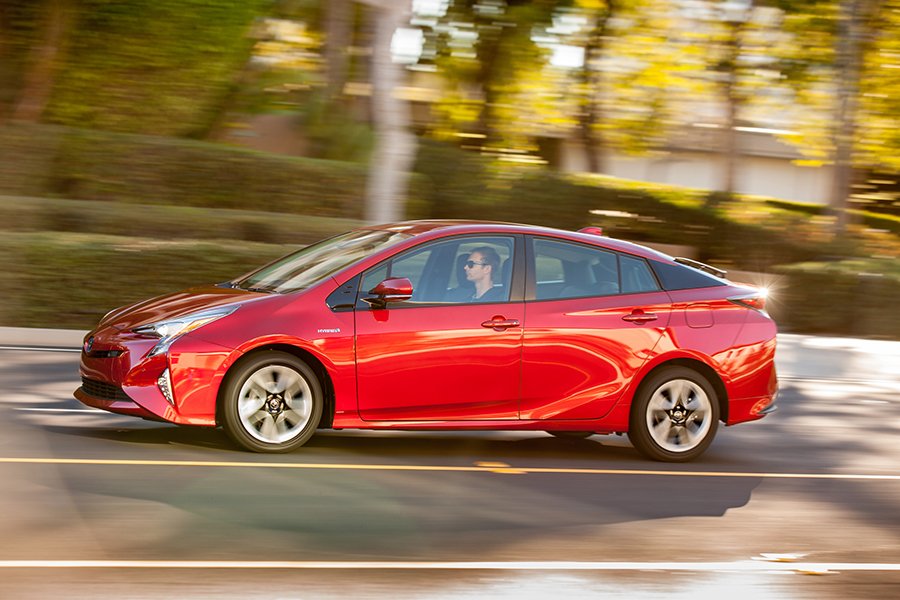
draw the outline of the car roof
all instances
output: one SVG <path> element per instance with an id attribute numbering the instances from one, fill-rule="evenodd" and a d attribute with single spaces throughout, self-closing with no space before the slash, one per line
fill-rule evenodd
<path id="1" fill-rule="evenodd" d="M 413 236 L 440 237 L 452 234 L 509 233 L 539 235 L 565 239 L 571 241 L 585 243 L 664 262 L 674 262 L 670 256 L 645 246 L 592 233 L 568 231 L 554 228 L 534 225 L 489 221 L 467 220 L 414 220 L 363 227 L 367 229 L 400 232 Z"/>

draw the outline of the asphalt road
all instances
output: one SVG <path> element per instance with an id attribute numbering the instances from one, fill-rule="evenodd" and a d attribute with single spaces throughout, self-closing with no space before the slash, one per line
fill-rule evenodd
<path id="1" fill-rule="evenodd" d="M 900 590 L 900 384 L 896 379 L 845 370 L 851 354 L 797 355 L 836 362 L 829 379 L 809 378 L 799 357 L 783 379 L 779 412 L 759 422 L 722 429 L 707 455 L 685 466 L 643 461 L 624 438 L 604 435 L 573 443 L 540 433 L 321 432 L 305 447 L 290 455 L 262 456 L 238 451 L 219 430 L 180 428 L 88 410 L 70 397 L 78 384 L 76 352 L 0 350 L 0 598 L 337 598 L 540 598 L 554 596 L 620 598 L 898 598 Z M 881 374 L 900 370 L 893 362 Z"/>

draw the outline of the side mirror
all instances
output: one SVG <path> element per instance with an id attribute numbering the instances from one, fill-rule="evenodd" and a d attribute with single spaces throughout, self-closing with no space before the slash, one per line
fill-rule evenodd
<path id="1" fill-rule="evenodd" d="M 388 302 L 399 302 L 411 299 L 413 291 L 413 286 L 409 279 L 405 278 L 394 278 L 384 280 L 367 293 L 375 295 L 372 297 L 366 297 L 362 299 L 372 306 L 378 308 L 384 308 Z"/>

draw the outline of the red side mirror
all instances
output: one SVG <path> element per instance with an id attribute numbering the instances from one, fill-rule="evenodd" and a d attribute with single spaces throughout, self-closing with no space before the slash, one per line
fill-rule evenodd
<path id="1" fill-rule="evenodd" d="M 409 279 L 405 278 L 393 278 L 384 280 L 368 292 L 376 296 L 373 298 L 364 298 L 365 301 L 374 306 L 384 307 L 387 302 L 399 302 L 408 300 L 412 297 L 413 287 Z"/>

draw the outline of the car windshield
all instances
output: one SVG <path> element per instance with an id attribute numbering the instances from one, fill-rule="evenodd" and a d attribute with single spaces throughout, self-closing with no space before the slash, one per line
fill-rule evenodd
<path id="1" fill-rule="evenodd" d="M 317 243 L 275 261 L 233 283 L 235 287 L 257 291 L 287 293 L 308 288 L 355 262 L 387 247 L 410 237 L 408 234 L 382 230 L 355 230 Z"/>

